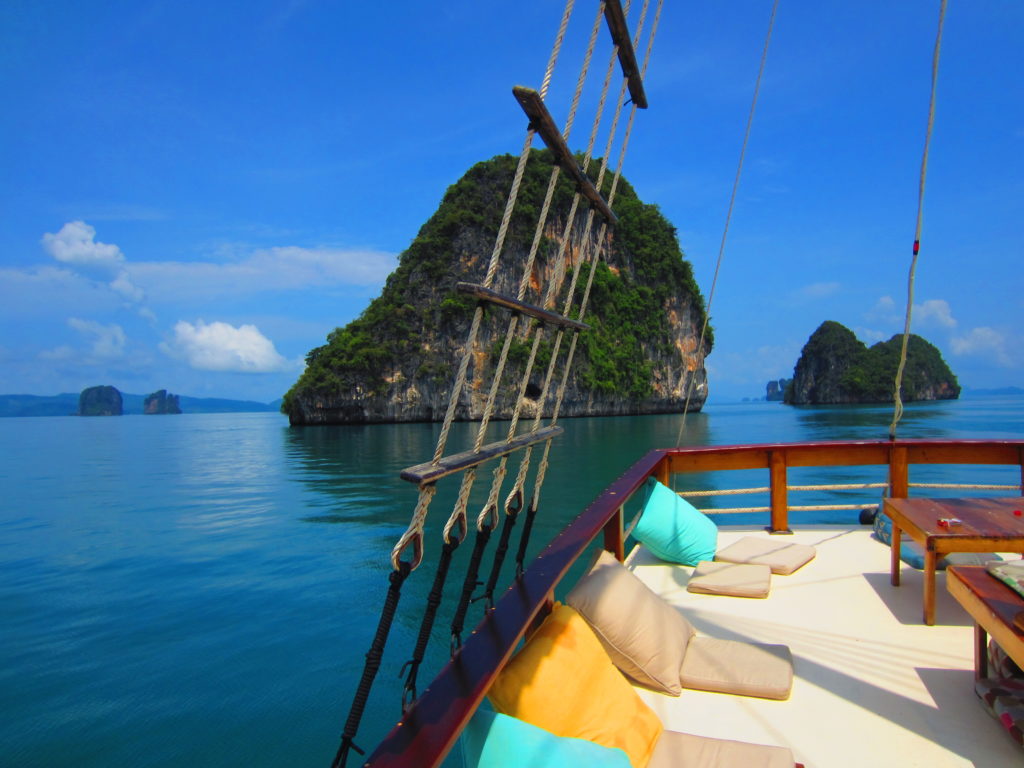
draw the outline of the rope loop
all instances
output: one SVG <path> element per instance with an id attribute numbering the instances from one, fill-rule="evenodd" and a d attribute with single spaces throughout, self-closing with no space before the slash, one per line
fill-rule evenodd
<path id="1" fill-rule="evenodd" d="M 450 521 L 450 525 L 446 527 L 444 538 L 445 546 L 450 545 L 454 548 L 464 541 L 468 532 L 468 527 L 465 513 L 457 515 Z M 458 528 L 458 533 L 453 535 L 452 528 Z"/>
<path id="2" fill-rule="evenodd" d="M 521 486 L 517 486 L 506 499 L 505 508 L 506 515 L 513 514 L 517 514 L 522 510 L 524 499 L 523 491 Z"/>
<path id="3" fill-rule="evenodd" d="M 391 562 L 395 573 L 403 566 L 407 566 L 413 571 L 421 564 L 423 556 L 423 529 L 406 530 L 391 553 Z M 412 560 L 403 560 L 402 556 L 411 544 L 413 548 Z"/>
<path id="4" fill-rule="evenodd" d="M 477 518 L 477 530 L 480 532 L 486 531 L 491 532 L 496 528 L 500 520 L 496 504 L 491 503 L 487 505 Z"/>

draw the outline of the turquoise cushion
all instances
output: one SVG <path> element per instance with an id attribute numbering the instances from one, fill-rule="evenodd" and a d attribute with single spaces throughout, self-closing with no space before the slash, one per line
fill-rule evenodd
<path id="1" fill-rule="evenodd" d="M 642 514 L 633 534 L 645 547 L 662 560 L 688 565 L 696 565 L 700 562 L 714 559 L 717 546 L 717 527 L 709 518 L 656 479 L 650 477 L 647 482 L 647 497 Z"/>
<path id="2" fill-rule="evenodd" d="M 581 739 L 558 736 L 519 719 L 479 708 L 462 733 L 463 755 L 465 768 L 563 768 L 567 766 L 592 766 L 596 768 L 630 768 L 629 759 L 623 750 L 604 746 Z"/>

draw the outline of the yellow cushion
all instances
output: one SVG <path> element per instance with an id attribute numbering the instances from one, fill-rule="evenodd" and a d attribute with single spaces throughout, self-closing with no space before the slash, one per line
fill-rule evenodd
<path id="1" fill-rule="evenodd" d="M 634 768 L 644 768 L 648 764 L 663 727 L 658 717 L 641 699 L 612 663 L 597 637 L 581 616 L 569 606 L 557 604 L 551 614 L 501 672 L 487 695 L 498 712 L 523 720 L 559 736 L 585 739 L 609 747 L 623 749 Z"/>

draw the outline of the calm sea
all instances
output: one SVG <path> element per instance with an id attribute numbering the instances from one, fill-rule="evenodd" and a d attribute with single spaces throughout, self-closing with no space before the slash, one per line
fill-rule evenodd
<path id="1" fill-rule="evenodd" d="M 161 417 L 0 419 L 2 501 L 0 523 L 0 764 L 16 766 L 327 766 L 333 756 L 386 588 L 387 555 L 410 518 L 416 491 L 397 478 L 400 469 L 430 458 L 438 429 L 436 424 L 292 429 L 278 414 L 187 415 Z M 532 553 L 647 449 L 677 444 L 679 416 L 564 420 L 566 432 L 556 443 Z M 717 405 L 687 419 L 684 443 L 701 444 L 886 437 L 890 411 L 873 407 L 794 409 L 774 403 Z M 1024 438 L 1024 397 L 989 397 L 909 406 L 899 436 Z M 359 742 L 370 748 L 399 717 L 397 670 L 410 652 L 433 569 L 427 564 L 409 580 Z M 451 509 L 452 489 L 442 488 L 432 508 L 429 558 L 436 557 L 437 532 Z M 999 483 L 1020 482 L 1019 470 L 1001 468 L 967 473 L 965 479 Z M 447 655 L 447 629 L 439 626 L 424 672 L 426 680 Z M 826 475 L 832 482 L 885 478 L 881 471 Z M 853 520 L 856 513 L 806 513 L 806 521 Z M 449 446 L 464 447 L 471 438 L 468 425 L 457 425 Z M 491 479 L 488 472 L 477 481 L 476 509 Z M 821 470 L 790 481 L 821 481 Z M 480 604 L 471 609 L 470 626 L 480 618 Z M 463 570 L 470 546 L 456 553 Z M 766 484 L 762 473 L 749 484 Z"/>

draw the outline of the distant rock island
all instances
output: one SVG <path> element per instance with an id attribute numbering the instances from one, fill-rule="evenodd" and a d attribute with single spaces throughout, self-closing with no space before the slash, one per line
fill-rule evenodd
<path id="1" fill-rule="evenodd" d="M 782 402 L 787 388 L 793 380 L 783 378 L 781 379 L 769 381 L 766 386 L 766 401 L 773 401 Z"/>
<path id="2" fill-rule="evenodd" d="M 868 348 L 850 329 L 834 321 L 825 321 L 809 338 L 796 365 L 792 384 L 784 393 L 785 402 L 793 405 L 816 404 L 892 403 L 895 377 L 902 345 L 902 334 Z M 937 348 L 919 336 L 912 334 L 909 339 L 907 361 L 903 376 L 901 398 L 904 402 L 931 400 L 956 399 L 960 392 L 960 386 Z"/>
<path id="3" fill-rule="evenodd" d="M 7 417 L 73 416 L 80 414 L 80 403 L 83 392 L 51 395 L 0 394 L 0 418 Z M 180 395 L 167 395 L 167 403 L 172 397 L 179 410 L 191 414 L 228 413 L 279 412 L 281 400 L 277 400 L 269 403 L 221 398 L 199 398 Z M 146 400 L 153 398 L 159 403 L 159 391 L 150 395 L 144 395 L 119 392 L 122 402 L 121 415 L 142 415 L 146 413 Z M 90 387 L 86 391 L 100 388 Z"/>
<path id="4" fill-rule="evenodd" d="M 155 414 L 182 414 L 178 395 L 168 394 L 166 390 L 162 389 L 144 398 L 144 414 L 150 415 Z"/>
<path id="5" fill-rule="evenodd" d="M 78 416 L 121 416 L 123 412 L 123 403 L 121 394 L 115 387 L 107 385 L 88 387 L 82 391 L 79 397 Z"/>
<path id="6" fill-rule="evenodd" d="M 283 399 L 282 410 L 294 425 L 383 422 L 442 421 L 448 404 L 449 390 L 460 360 L 477 300 L 457 290 L 457 282 L 482 283 L 518 159 L 504 154 L 473 166 L 445 195 L 437 211 L 425 222 L 380 293 L 357 320 L 328 334 L 327 343 L 308 352 L 306 370 Z M 713 343 L 709 332 L 702 351 L 697 349 L 706 306 L 671 225 L 654 205 L 643 203 L 625 179 L 620 179 L 613 207 L 620 219 L 609 233 L 602 260 L 597 265 L 585 322 L 592 328 L 581 333 L 560 414 L 564 416 L 618 415 L 681 412 L 691 380 L 694 384 L 691 406 L 698 411 L 708 395 L 703 361 Z M 552 166 L 548 150 L 534 150 L 528 161 L 493 289 L 508 297 L 517 295 Z M 467 383 L 455 413 L 458 420 L 477 419 L 483 411 L 508 322 L 509 312 L 489 306 L 472 352 Z M 562 173 L 529 281 L 525 301 L 540 306 L 553 274 L 575 189 Z M 552 348 L 553 331 L 546 332 L 523 397 L 523 414 L 535 413 Z M 592 252 L 600 228 L 595 224 L 588 244 L 582 242 L 587 206 L 580 206 L 568 250 L 568 269 L 581 269 L 577 300 L 590 268 L 579 263 L 582 249 Z M 505 381 L 518 381 L 532 345 L 519 335 L 512 344 Z M 517 395 L 513 392 L 498 396 L 494 418 L 510 418 Z M 563 361 L 570 341 L 566 339 L 559 354 Z M 564 295 L 554 305 L 561 312 Z M 604 177 L 606 195 L 611 176 Z"/>

